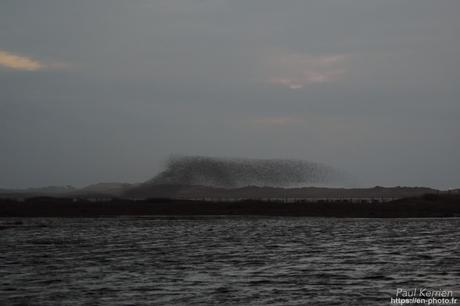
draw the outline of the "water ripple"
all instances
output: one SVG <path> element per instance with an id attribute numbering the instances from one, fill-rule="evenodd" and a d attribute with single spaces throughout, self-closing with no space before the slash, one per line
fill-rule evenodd
<path id="1" fill-rule="evenodd" d="M 344 219 L 233 217 L 131 217 L 127 218 L 24 219 L 20 220 L 0 219 L 0 223 L 5 225 L 0 234 L 0 273 L 0 304 L 11 305 L 152 305 L 228 304 L 247 305 L 379 305 L 388 303 L 397 287 L 422 287 L 455 290 L 458 297 L 460 280 L 460 247 L 458 242 L 460 219 Z"/>

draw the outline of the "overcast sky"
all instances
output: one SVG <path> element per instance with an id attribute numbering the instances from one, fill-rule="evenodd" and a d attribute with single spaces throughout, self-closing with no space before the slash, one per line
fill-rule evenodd
<path id="1" fill-rule="evenodd" d="M 23 187 L 70 184 L 80 186 L 103 181 L 139 182 L 154 176 L 170 154 L 195 154 L 219 157 L 292 158 L 321 162 L 343 169 L 354 177 L 353 184 L 359 186 L 423 185 L 444 188 L 460 186 L 460 0 L 319 0 L 315 1 L 295 0 L 96 0 L 69 1 L 63 0 L 1 0 L 0 8 L 0 187 Z"/>

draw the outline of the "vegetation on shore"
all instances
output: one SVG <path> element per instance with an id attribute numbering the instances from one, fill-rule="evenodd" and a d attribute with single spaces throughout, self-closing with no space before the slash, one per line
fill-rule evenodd
<path id="1" fill-rule="evenodd" d="M 301 201 L 285 203 L 281 201 L 244 200 L 232 202 L 219 202 L 196 200 L 165 199 L 157 198 L 142 200 L 119 199 L 115 198 L 96 201 L 85 199 L 45 197 L 38 197 L 19 200 L 15 199 L 0 199 L 0 217 L 85 217 L 131 215 L 256 215 L 281 216 L 344 217 L 374 218 L 441 217 L 460 217 L 460 194 L 427 194 L 419 197 L 404 198 L 388 202 L 381 202 L 365 200 L 356 201 L 346 200 L 333 200 Z"/>

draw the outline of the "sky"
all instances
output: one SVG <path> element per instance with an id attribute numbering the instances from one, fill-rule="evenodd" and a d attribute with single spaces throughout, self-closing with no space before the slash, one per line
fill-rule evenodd
<path id="1" fill-rule="evenodd" d="M 156 175 L 171 154 L 253 158 L 292 158 L 324 163 L 347 172 L 353 178 L 345 184 L 352 186 L 427 186 L 439 188 L 460 188 L 460 0 L 285 0 L 81 0 L 1 0 L 0 8 L 0 188 L 15 188 L 60 185 L 82 186 L 98 182 L 142 182 Z"/>

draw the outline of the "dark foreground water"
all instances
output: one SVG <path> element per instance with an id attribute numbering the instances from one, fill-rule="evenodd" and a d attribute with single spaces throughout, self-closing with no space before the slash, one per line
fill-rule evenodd
<path id="1" fill-rule="evenodd" d="M 185 305 L 201 304 L 206 305 L 228 304 L 245 305 L 388 305 L 397 288 L 423 288 L 453 290 L 459 298 L 460 282 L 460 219 L 347 219 L 248 217 L 129 217 L 123 218 L 74 218 L 0 219 L 3 226 L 0 232 L 0 305 Z"/>

